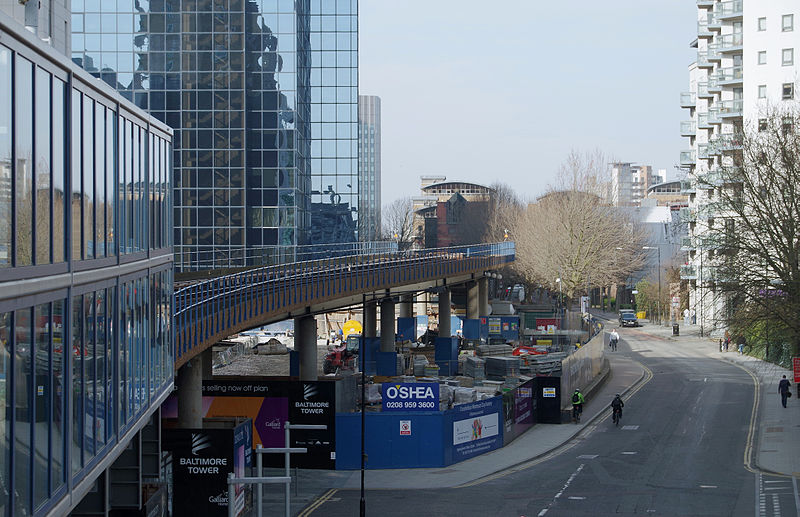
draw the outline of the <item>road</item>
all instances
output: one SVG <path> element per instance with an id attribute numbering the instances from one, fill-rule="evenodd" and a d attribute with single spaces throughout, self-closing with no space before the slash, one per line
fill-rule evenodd
<path id="1" fill-rule="evenodd" d="M 751 465 L 752 421 L 756 412 L 757 388 L 754 378 L 743 368 L 707 357 L 688 345 L 647 334 L 646 329 L 620 329 L 621 341 L 618 352 L 644 364 L 648 372 L 642 384 L 628 394 L 621 427 L 613 427 L 608 416 L 601 419 L 553 454 L 459 488 L 419 490 L 368 490 L 366 497 L 367 515 L 392 516 L 424 515 L 429 516 L 473 515 L 526 516 L 637 515 L 800 516 L 797 479 L 758 473 Z M 358 515 L 359 490 L 330 490 L 322 499 L 309 505 L 300 515 L 345 516 Z"/>

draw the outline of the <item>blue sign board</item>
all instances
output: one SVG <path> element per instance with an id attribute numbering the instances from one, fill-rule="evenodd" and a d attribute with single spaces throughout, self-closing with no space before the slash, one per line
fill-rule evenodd
<path id="1" fill-rule="evenodd" d="M 502 397 L 495 397 L 481 401 L 459 405 L 447 412 L 452 422 L 452 462 L 458 462 L 501 447 L 503 443 L 503 434 Z"/>
<path id="2" fill-rule="evenodd" d="M 435 383 L 382 383 L 382 411 L 439 411 L 439 384 Z"/>

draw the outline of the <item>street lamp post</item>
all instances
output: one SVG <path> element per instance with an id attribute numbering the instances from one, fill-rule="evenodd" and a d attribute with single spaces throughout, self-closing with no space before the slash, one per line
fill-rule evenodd
<path id="1" fill-rule="evenodd" d="M 661 261 L 660 246 L 653 247 L 651 246 L 645 246 L 641 249 L 649 250 L 656 249 L 658 253 L 658 299 L 657 304 L 658 316 L 659 326 L 662 322 L 661 305 Z"/>

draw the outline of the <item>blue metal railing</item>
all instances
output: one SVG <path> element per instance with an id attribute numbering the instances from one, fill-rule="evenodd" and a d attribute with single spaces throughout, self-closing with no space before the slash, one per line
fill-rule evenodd
<path id="1" fill-rule="evenodd" d="M 373 253 L 326 258 L 261 267 L 196 283 L 178 290 L 175 295 L 176 368 L 215 342 L 236 332 L 258 325 L 272 315 L 284 314 L 311 304 L 378 290 L 497 267 L 514 260 L 515 246 L 513 242 L 498 243 L 442 248 Z"/>

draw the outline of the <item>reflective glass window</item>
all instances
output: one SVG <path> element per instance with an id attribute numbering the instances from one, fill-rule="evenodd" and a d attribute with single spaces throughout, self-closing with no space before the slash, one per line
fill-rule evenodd
<path id="1" fill-rule="evenodd" d="M 64 460 L 65 456 L 65 425 L 64 416 L 66 411 L 65 362 L 69 348 L 66 338 L 64 325 L 66 321 L 65 314 L 65 300 L 58 300 L 53 302 L 52 319 L 52 395 L 51 446 L 52 450 L 51 459 L 51 481 L 52 493 L 62 486 L 65 482 Z"/>
<path id="2" fill-rule="evenodd" d="M 15 510 L 19 513 L 30 513 L 31 503 L 31 475 L 32 469 L 31 442 L 33 407 L 34 402 L 33 391 L 32 364 L 32 353 L 33 347 L 31 309 L 15 311 L 14 368 L 14 380 L 16 393 L 15 406 L 16 421 L 14 429 L 15 433 L 15 445 L 14 450 L 15 470 L 14 474 L 15 486 L 15 492 L 18 499 L 15 505 Z"/>
<path id="3" fill-rule="evenodd" d="M 34 186 L 33 139 L 32 115 L 33 111 L 32 95 L 33 89 L 33 66 L 31 62 L 17 55 L 15 67 L 15 126 L 14 130 L 15 156 L 15 169 L 14 173 L 15 191 L 15 208 L 16 224 L 15 233 L 16 251 L 16 266 L 33 265 L 33 190 Z"/>
<path id="4" fill-rule="evenodd" d="M 10 479 L 10 442 L 11 424 L 9 408 L 13 407 L 13 400 L 10 399 L 12 392 L 8 384 L 11 378 L 12 322 L 11 313 L 0 313 L 0 446 L 0 475 L 4 479 Z M 9 494 L 7 490 L 0 490 L 0 515 L 5 516 L 9 514 Z"/>
<path id="5" fill-rule="evenodd" d="M 50 264 L 51 228 L 51 220 L 50 216 L 51 204 L 51 172 L 50 168 L 51 138 L 51 75 L 43 69 L 37 67 L 35 81 L 35 187 L 35 216 L 36 220 L 35 231 L 35 264 Z"/>
<path id="6" fill-rule="evenodd" d="M 105 225 L 107 219 L 106 212 L 107 208 L 106 199 L 106 159 L 105 155 L 107 147 L 105 140 L 106 133 L 105 128 L 105 112 L 106 108 L 100 103 L 96 103 L 95 107 L 94 126 L 94 134 L 95 150 L 94 154 L 95 166 L 95 203 L 96 211 L 95 234 L 95 249 L 96 257 L 99 258 L 106 256 L 107 233 Z"/>
<path id="7" fill-rule="evenodd" d="M 117 324 L 117 308 L 116 287 L 110 287 L 107 294 L 106 315 L 106 323 L 108 328 L 107 335 L 108 342 L 106 360 L 107 365 L 106 372 L 107 377 L 106 382 L 106 393 L 108 397 L 106 401 L 106 443 L 110 440 L 113 435 L 116 428 L 115 423 L 115 416 L 114 409 L 117 398 L 116 389 L 113 383 L 114 358 L 118 355 L 118 344 L 116 332 Z"/>
<path id="8" fill-rule="evenodd" d="M 131 252 L 138 251 L 138 240 L 140 232 L 139 223 L 138 191 L 137 187 L 139 180 L 139 145 L 138 141 L 139 137 L 139 128 L 135 125 L 131 125 L 131 134 L 130 138 L 132 147 L 132 175 L 130 179 L 130 185 L 131 221 L 129 225 L 131 232 L 129 239 L 130 243 Z"/>
<path id="9" fill-rule="evenodd" d="M 12 236 L 10 221 L 12 212 L 12 182 L 11 178 L 12 138 L 11 127 L 12 109 L 11 111 L 12 100 L 11 51 L 5 47 L 0 46 L 0 106 L 5 107 L 0 110 L 0 221 L 6 221 L 6 224 L 0 224 L 0 268 L 11 266 Z"/>
<path id="10" fill-rule="evenodd" d="M 115 141 L 115 115 L 114 111 L 110 109 L 105 109 L 106 145 L 106 169 L 105 173 L 106 195 L 106 209 L 105 214 L 106 220 L 105 224 L 106 232 L 106 251 L 109 256 L 116 254 L 116 248 L 115 243 L 116 239 L 115 230 L 115 202 L 116 198 L 115 181 L 115 165 L 116 161 L 115 152 L 116 148 Z"/>
<path id="11" fill-rule="evenodd" d="M 94 183 L 94 100 L 84 94 L 83 99 L 82 141 L 83 145 L 83 164 L 82 209 L 83 231 L 83 243 L 84 257 L 88 259 L 95 258 L 95 205 L 96 201 Z"/>
<path id="12" fill-rule="evenodd" d="M 83 433 L 83 358 L 85 349 L 83 339 L 84 320 L 83 311 L 83 296 L 74 296 L 72 300 L 71 320 L 72 334 L 71 350 L 72 358 L 71 380 L 72 388 L 71 422 L 72 438 L 70 447 L 71 467 L 71 474 L 77 473 L 83 465 L 82 449 Z"/>
<path id="13" fill-rule="evenodd" d="M 66 180 L 65 159 L 65 137 L 66 133 L 65 102 L 66 87 L 64 82 L 53 77 L 52 104 L 52 147 L 53 217 L 52 235 L 53 241 L 52 251 L 53 255 L 53 262 L 57 263 L 65 261 L 65 239 L 67 195 L 65 191 Z"/>
<path id="14" fill-rule="evenodd" d="M 82 132 L 81 128 L 82 114 L 82 94 L 77 90 L 73 88 L 72 93 L 71 129 L 70 133 L 71 145 L 71 183 L 72 187 L 71 202 L 72 227 L 71 232 L 71 260 L 79 260 L 83 257 L 82 236 L 82 203 L 81 199 L 82 179 Z"/>
<path id="15" fill-rule="evenodd" d="M 33 411 L 34 415 L 34 453 L 36 459 L 33 463 L 34 497 L 34 507 L 37 508 L 48 499 L 49 457 L 49 421 L 51 413 L 51 372 L 50 361 L 51 339 L 51 326 L 50 304 L 46 303 L 35 307 L 34 318 L 34 397 Z"/>
<path id="16" fill-rule="evenodd" d="M 84 395 L 83 416 L 85 422 L 84 429 L 84 457 L 87 462 L 96 454 L 95 439 L 96 426 L 94 424 L 96 396 L 95 392 L 96 382 L 96 363 L 94 359 L 97 325 L 94 298 L 94 293 L 87 293 L 84 297 L 84 314 L 86 325 L 84 339 L 84 352 L 82 356 L 83 366 L 83 390 Z"/>
<path id="17" fill-rule="evenodd" d="M 107 306 L 106 291 L 102 289 L 96 292 L 95 309 L 96 340 L 93 354 L 95 366 L 95 418 L 96 440 L 98 448 L 104 446 L 106 433 L 106 416 L 110 414 L 107 407 L 108 395 L 106 390 L 107 386 L 107 371 L 106 362 L 109 355 L 108 351 L 107 322 Z"/>

